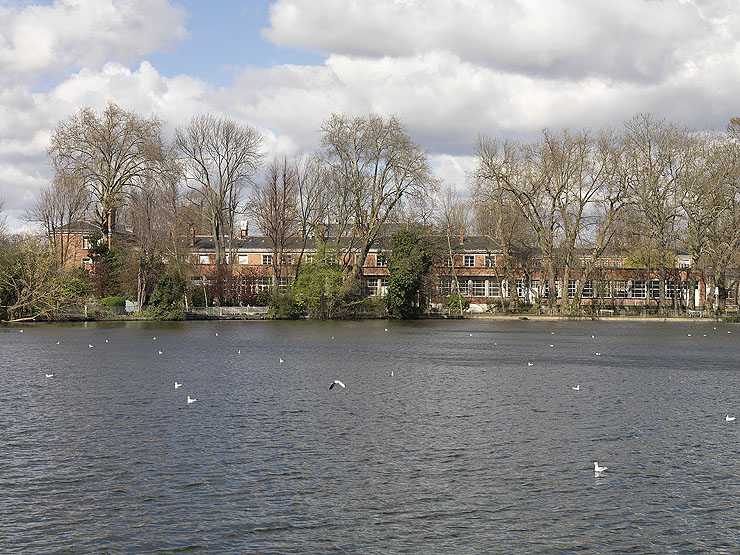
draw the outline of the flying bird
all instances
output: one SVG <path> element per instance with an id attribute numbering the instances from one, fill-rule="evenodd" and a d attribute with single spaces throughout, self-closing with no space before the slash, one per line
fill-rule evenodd
<path id="1" fill-rule="evenodd" d="M 725 418 L 726 422 L 730 422 L 735 420 L 736 418 L 737 417 L 732 417 L 728 415 L 727 414 Z"/>
<path id="2" fill-rule="evenodd" d="M 608 467 L 603 467 L 598 465 L 598 462 L 595 461 L 594 464 L 594 470 L 595 474 L 599 474 L 602 473 L 608 469 Z"/>
<path id="3" fill-rule="evenodd" d="M 176 389 L 182 386 L 182 383 L 179 383 L 175 381 L 174 384 L 174 388 Z"/>
<path id="4" fill-rule="evenodd" d="M 195 398 L 191 398 L 188 394 L 187 399 L 187 403 L 190 404 L 191 404 L 197 401 L 197 399 Z"/>
<path id="5" fill-rule="evenodd" d="M 338 380 L 334 380 L 330 386 L 329 387 L 330 390 L 336 386 L 334 385 L 339 385 L 340 387 L 345 388 L 345 384 L 342 382 Z"/>

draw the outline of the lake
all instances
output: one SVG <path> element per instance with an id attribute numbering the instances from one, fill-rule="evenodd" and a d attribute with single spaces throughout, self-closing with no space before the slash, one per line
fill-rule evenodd
<path id="1" fill-rule="evenodd" d="M 740 548 L 740 442 L 740 421 L 726 422 L 725 415 L 740 416 L 740 326 L 720 323 L 681 323 L 438 320 L 413 322 L 125 322 L 0 327 L 0 553 L 246 553 L 404 552 L 419 553 L 540 552 L 737 552 Z M 609 468 L 596 476 L 593 461 Z M 328 390 L 335 378 L 347 385 Z"/>

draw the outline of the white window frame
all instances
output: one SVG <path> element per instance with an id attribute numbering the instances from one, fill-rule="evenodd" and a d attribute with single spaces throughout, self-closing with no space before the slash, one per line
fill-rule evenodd
<path id="1" fill-rule="evenodd" d="M 475 255 L 463 255 L 463 267 L 470 268 L 475 267 Z"/>
<path id="2" fill-rule="evenodd" d="M 198 264 L 201 265 L 205 265 L 210 264 L 210 255 L 208 254 L 198 254 Z"/>
<path id="3" fill-rule="evenodd" d="M 271 254 L 262 254 L 262 260 L 261 264 L 264 265 L 272 265 L 273 263 L 273 255 Z"/>

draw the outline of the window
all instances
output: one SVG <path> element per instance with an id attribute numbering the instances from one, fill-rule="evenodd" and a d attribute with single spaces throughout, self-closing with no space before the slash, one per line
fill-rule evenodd
<path id="1" fill-rule="evenodd" d="M 649 294 L 651 299 L 658 299 L 660 296 L 660 285 L 659 280 L 650 280 L 649 289 Z"/>
<path id="2" fill-rule="evenodd" d="M 263 254 L 262 257 L 262 265 L 272 265 L 273 263 L 273 256 L 269 254 Z"/>
<path id="3" fill-rule="evenodd" d="M 365 292 L 366 296 L 370 297 L 378 295 L 378 278 L 366 278 L 365 283 Z"/>
<path id="4" fill-rule="evenodd" d="M 516 285 L 516 294 L 518 298 L 525 298 L 525 293 L 524 280 L 521 278 L 517 278 L 515 283 Z"/>
<path id="5" fill-rule="evenodd" d="M 463 260 L 463 266 L 466 267 L 474 267 L 475 265 L 475 256 L 473 255 L 464 255 Z"/>
<path id="6" fill-rule="evenodd" d="M 614 298 L 628 298 L 628 285 L 627 280 L 614 280 Z"/>
<path id="7" fill-rule="evenodd" d="M 290 284 L 290 278 L 288 277 L 280 277 L 278 280 L 278 288 L 281 292 L 286 293 L 287 289 Z"/>
<path id="8" fill-rule="evenodd" d="M 609 280 L 602 279 L 598 280 L 594 280 L 595 290 L 596 295 L 600 298 L 611 298 L 611 283 Z"/>
<path id="9" fill-rule="evenodd" d="M 255 279 L 254 286 L 254 290 L 257 292 L 270 291 L 272 287 L 272 279 L 269 277 L 260 277 Z"/>
<path id="10" fill-rule="evenodd" d="M 471 282 L 471 286 L 470 288 L 471 292 L 471 296 L 478 297 L 485 297 L 485 279 L 472 279 Z"/>
<path id="11" fill-rule="evenodd" d="M 292 265 L 293 263 L 293 256 L 290 254 L 283 254 L 281 257 L 281 264 L 284 265 Z"/>
<path id="12" fill-rule="evenodd" d="M 469 282 L 464 280 L 459 282 L 460 291 L 460 295 L 464 296 L 468 296 L 470 295 L 469 290 Z M 453 293 L 455 292 L 454 290 Z"/>
<path id="13" fill-rule="evenodd" d="M 325 263 L 328 265 L 336 265 L 337 263 L 337 259 L 335 255 L 331 254 L 326 254 L 325 257 Z"/>
<path id="14" fill-rule="evenodd" d="M 375 257 L 376 264 L 374 265 L 377 267 L 386 267 L 387 265 L 387 259 L 385 255 L 381 253 L 377 253 Z"/>
<path id="15" fill-rule="evenodd" d="M 452 256 L 448 256 L 444 258 L 442 262 L 443 267 L 453 267 L 454 261 L 454 260 Z"/>
<path id="16" fill-rule="evenodd" d="M 574 298 L 576 293 L 577 285 L 577 281 L 573 279 L 569 279 L 571 280 L 568 280 L 568 291 L 567 289 L 568 298 Z"/>
<path id="17" fill-rule="evenodd" d="M 388 282 L 387 278 L 380 278 L 380 296 L 384 298 L 387 294 Z"/>
<path id="18" fill-rule="evenodd" d="M 453 291 L 453 283 L 451 279 L 447 278 L 440 278 L 437 285 L 438 293 L 441 296 L 449 296 Z"/>
<path id="19" fill-rule="evenodd" d="M 539 279 L 534 279 L 530 280 L 530 288 L 536 297 L 540 297 L 542 296 L 542 292 L 540 290 L 541 283 Z"/>
<path id="20" fill-rule="evenodd" d="M 198 257 L 198 264 L 210 264 L 210 255 L 206 254 L 199 254 Z"/>
<path id="21" fill-rule="evenodd" d="M 489 279 L 489 284 L 488 297 L 501 297 L 501 279 Z"/>
<path id="22" fill-rule="evenodd" d="M 646 282 L 643 280 L 632 280 L 632 298 L 643 299 L 646 297 Z"/>
<path id="23" fill-rule="evenodd" d="M 83 266 L 91 266 L 93 262 L 91 258 L 82 258 L 82 262 Z"/>
<path id="24" fill-rule="evenodd" d="M 312 264 L 314 261 L 314 255 L 312 254 L 306 254 L 304 255 L 305 263 L 309 264 Z"/>
<path id="25" fill-rule="evenodd" d="M 82 240 L 82 249 L 90 249 L 92 245 L 89 237 L 83 237 Z"/>
<path id="26" fill-rule="evenodd" d="M 676 291 L 676 285 L 674 281 L 672 280 L 666 280 L 666 298 L 671 299 L 673 299 L 675 295 Z"/>
<path id="27" fill-rule="evenodd" d="M 584 284 L 582 291 L 582 298 L 593 298 L 594 292 L 594 288 L 593 281 L 591 280 L 587 280 Z"/>
<path id="28" fill-rule="evenodd" d="M 494 255 L 486 255 L 484 262 L 485 263 L 485 267 L 492 268 L 492 267 L 496 267 L 496 256 Z"/>
<path id="29" fill-rule="evenodd" d="M 239 265 L 246 265 L 249 263 L 248 260 L 248 255 L 244 254 L 239 254 L 241 255 L 238 255 L 237 261 Z"/>

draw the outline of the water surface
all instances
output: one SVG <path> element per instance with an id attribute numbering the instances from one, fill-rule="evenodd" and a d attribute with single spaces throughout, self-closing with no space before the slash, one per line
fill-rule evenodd
<path id="1" fill-rule="evenodd" d="M 740 327 L 727 324 L 673 323 L 482 321 L 366 322 L 268 322 L 100 323 L 0 327 L 0 549 L 3 553 L 198 552 L 394 552 L 439 553 L 593 551 L 672 552 L 737 551 L 740 547 L 738 421 L 725 423 L 725 414 L 740 415 Z M 610 469 L 595 477 L 593 460 Z M 341 379 L 348 387 L 327 389 L 333 379 Z M 187 394 L 199 400 L 188 406 Z"/>

